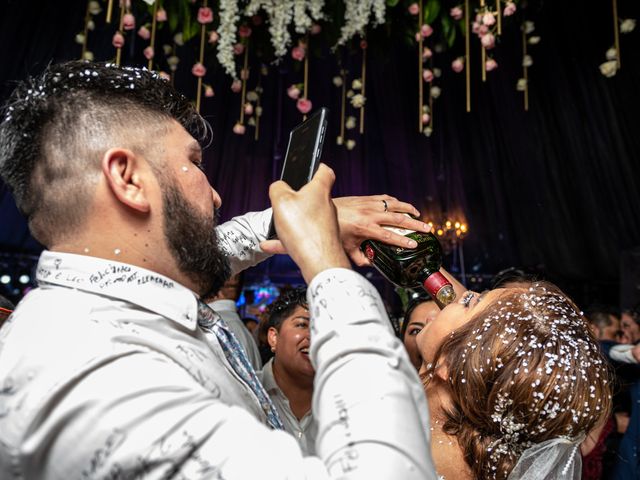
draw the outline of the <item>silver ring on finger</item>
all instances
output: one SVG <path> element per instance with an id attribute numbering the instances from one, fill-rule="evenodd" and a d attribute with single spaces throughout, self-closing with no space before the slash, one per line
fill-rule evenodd
<path id="1" fill-rule="evenodd" d="M 388 204 L 386 200 L 382 200 L 384 207 L 384 212 L 387 212 L 388 210 Z"/>

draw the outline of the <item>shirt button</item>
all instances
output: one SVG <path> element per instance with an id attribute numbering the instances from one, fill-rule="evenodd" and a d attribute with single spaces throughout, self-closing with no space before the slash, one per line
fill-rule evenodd
<path id="1" fill-rule="evenodd" d="M 193 315 L 189 312 L 188 311 L 185 315 L 185 316 L 188 320 L 192 320 L 193 319 Z"/>
<path id="2" fill-rule="evenodd" d="M 303 434 L 303 432 L 299 431 L 298 434 L 298 438 L 301 438 Z"/>

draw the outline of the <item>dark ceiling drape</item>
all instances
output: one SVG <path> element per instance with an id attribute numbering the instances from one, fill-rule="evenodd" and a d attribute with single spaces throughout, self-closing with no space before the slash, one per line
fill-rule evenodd
<path id="1" fill-rule="evenodd" d="M 521 72 L 521 36 L 515 24 L 507 28 L 495 55 L 500 67 L 483 85 L 479 78 L 478 47 L 472 60 L 472 113 L 465 113 L 464 75 L 451 72 L 450 61 L 462 53 L 459 46 L 436 57 L 436 65 L 442 69 L 442 95 L 434 104 L 434 134 L 428 139 L 417 132 L 416 52 L 400 42 L 379 51 L 371 48 L 367 72 L 366 132 L 352 152 L 336 145 L 341 93 L 330 81 L 338 71 L 337 56 L 327 52 L 311 61 L 310 97 L 316 106 L 327 105 L 332 113 L 323 159 L 337 171 L 336 195 L 387 193 L 411 202 L 423 209 L 437 205 L 444 210 L 463 212 L 471 229 L 464 248 L 467 271 L 490 274 L 509 266 L 535 267 L 569 286 L 577 296 L 588 294 L 587 300 L 615 301 L 621 251 L 640 245 L 640 93 L 640 31 L 622 37 L 622 68 L 614 78 L 604 78 L 597 69 L 613 39 L 610 1 L 587 4 L 574 0 L 543 3 L 529 13 L 543 42 L 530 49 L 535 64 L 530 68 L 530 111 L 523 112 L 522 94 L 514 89 Z M 223 199 L 222 218 L 269 206 L 267 188 L 280 169 L 289 129 L 302 119 L 285 92 L 287 85 L 301 81 L 301 73 L 287 62 L 270 67 L 270 75 L 262 77 L 264 114 L 258 143 L 252 140 L 253 128 L 242 138 L 230 131 L 238 116 L 239 96 L 229 91 L 230 79 L 212 69 L 209 79 L 217 95 L 204 101 L 203 112 L 213 125 L 214 141 L 206 153 L 208 175 Z M 78 57 L 79 49 L 72 39 L 82 26 L 85 1 L 44 2 L 36 9 L 33 2 L 4 1 L 0 11 L 0 75 L 3 99 L 11 91 L 11 82 L 42 70 L 47 63 Z M 36 251 L 38 244 L 31 239 L 5 188 L 0 186 L 0 251 Z M 109 35 L 98 36 L 106 27 L 99 24 L 91 44 L 98 60 L 107 60 L 112 53 Z M 640 18 L 638 2 L 619 1 L 621 17 Z M 192 95 L 195 82 L 187 71 L 176 78 L 177 87 Z M 342 56 L 344 64 L 353 72 L 359 72 L 360 56 Z M 189 66 L 194 53 L 186 46 L 180 56 Z M 139 52 L 127 61 L 142 63 Z"/>

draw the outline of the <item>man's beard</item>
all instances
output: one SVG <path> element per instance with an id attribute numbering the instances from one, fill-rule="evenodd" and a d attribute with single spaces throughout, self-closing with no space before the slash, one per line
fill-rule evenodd
<path id="1" fill-rule="evenodd" d="M 231 271 L 229 260 L 220 249 L 215 228 L 216 223 L 215 214 L 211 217 L 200 213 L 196 207 L 190 204 L 178 187 L 171 179 L 162 178 L 164 218 L 164 231 L 170 250 L 180 269 L 196 286 L 198 294 L 203 297 L 211 293 L 216 293 L 230 276 Z"/>

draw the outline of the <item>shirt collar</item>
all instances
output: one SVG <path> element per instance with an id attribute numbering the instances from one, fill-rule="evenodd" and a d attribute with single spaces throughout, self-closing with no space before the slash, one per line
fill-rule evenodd
<path id="1" fill-rule="evenodd" d="M 38 264 L 36 276 L 39 284 L 49 284 L 67 287 L 111 297 L 129 302 L 174 321 L 191 330 L 195 330 L 197 322 L 197 297 L 195 293 L 172 279 L 149 270 L 128 264 L 96 257 L 66 253 L 54 252 L 45 250 L 41 255 Z"/>
<path id="2" fill-rule="evenodd" d="M 268 393 L 276 392 L 281 393 L 280 389 L 276 382 L 275 378 L 273 374 L 273 357 L 263 366 L 262 373 L 262 377 L 261 379 L 263 386 Z"/>

